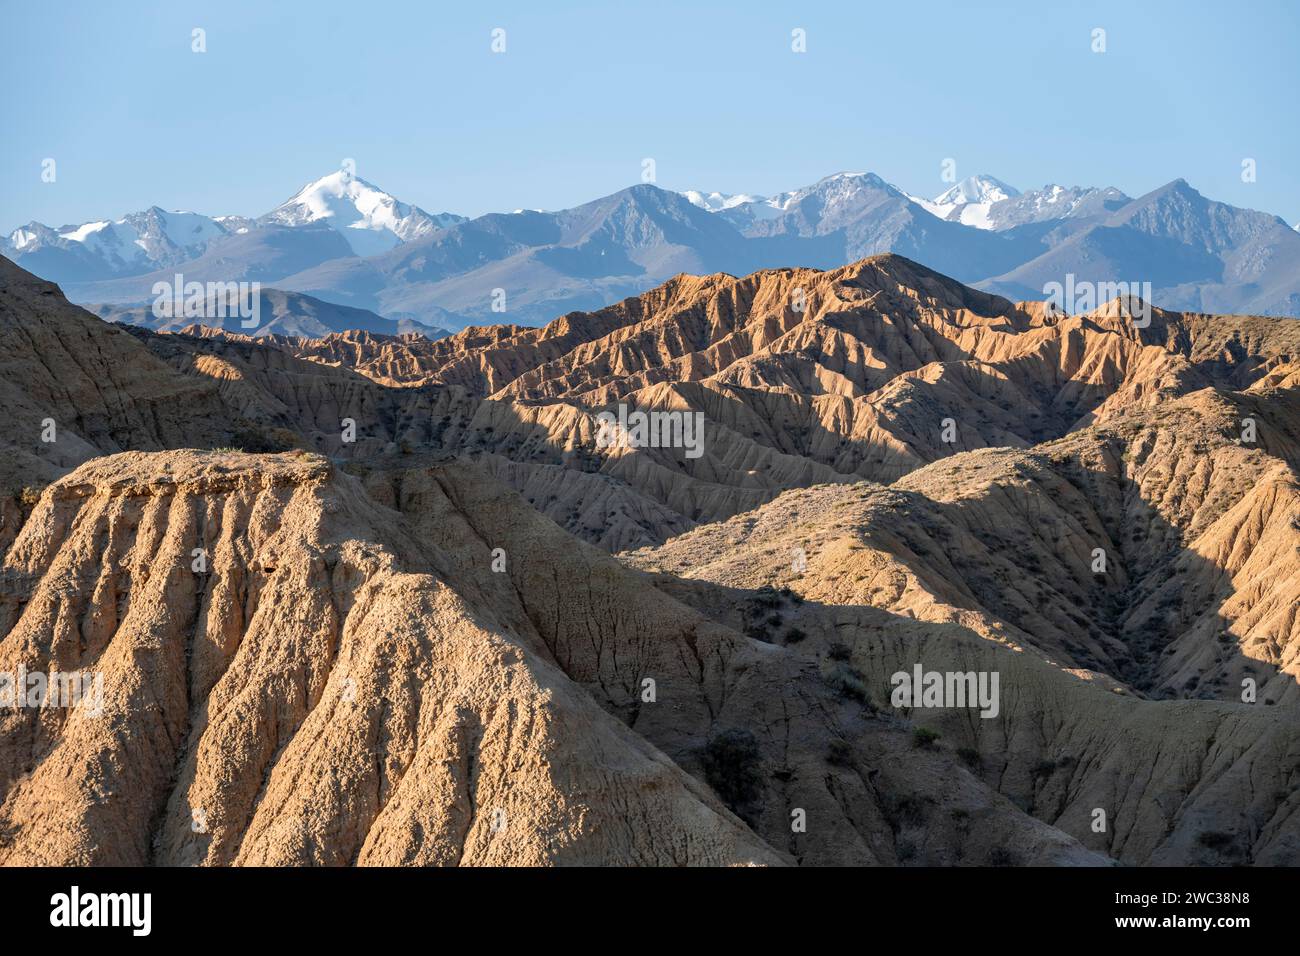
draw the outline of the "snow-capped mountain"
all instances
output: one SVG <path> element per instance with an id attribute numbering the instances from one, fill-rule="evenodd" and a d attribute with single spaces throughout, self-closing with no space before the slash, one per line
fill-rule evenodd
<path id="1" fill-rule="evenodd" d="M 133 243 L 151 262 L 174 258 L 178 254 L 191 254 L 192 250 L 204 247 L 209 241 L 225 234 L 225 229 L 211 218 L 197 213 L 181 211 L 167 212 L 155 206 L 143 212 L 126 216 L 116 227 L 128 228 L 134 232 Z"/>
<path id="2" fill-rule="evenodd" d="M 256 228 L 257 220 L 253 218 L 234 215 L 213 217 L 213 221 L 221 225 L 229 234 L 245 234 L 251 229 Z"/>
<path id="3" fill-rule="evenodd" d="M 140 274 L 186 261 L 202 254 L 209 244 L 230 234 L 231 230 L 225 222 L 201 214 L 178 211 L 169 212 L 155 206 L 114 220 L 97 220 L 54 228 L 35 221 L 12 231 L 0 244 L 0 252 L 27 268 L 60 282 L 85 281 Z"/>
<path id="4" fill-rule="evenodd" d="M 851 201 L 866 189 L 874 189 L 887 185 L 875 175 L 851 172 L 840 172 L 823 178 L 813 185 L 779 194 L 764 201 L 764 205 L 779 215 L 789 211 L 811 196 L 817 196 L 825 210 L 833 212 Z"/>
<path id="5" fill-rule="evenodd" d="M 710 212 L 716 212 L 751 203 L 764 202 L 764 197 L 745 194 L 726 194 L 718 192 L 705 193 L 693 190 L 686 190 L 681 193 L 691 204 Z"/>
<path id="6" fill-rule="evenodd" d="M 167 212 L 157 206 L 113 220 L 98 220 L 52 228 L 36 221 L 15 229 L 0 244 L 0 252 L 29 269 L 58 282 L 82 282 L 142 275 L 203 256 L 209 246 L 271 228 L 300 230 L 304 255 L 314 248 L 328 249 L 316 235 L 321 227 L 335 230 L 355 256 L 374 255 L 465 220 L 451 213 L 432 215 L 340 170 L 307 184 L 287 201 L 261 217 L 227 215 L 212 217 L 190 212 Z M 283 249 L 283 238 L 276 242 Z"/>
<path id="7" fill-rule="evenodd" d="M 994 177 L 982 174 L 966 178 L 931 200 L 908 196 L 928 211 L 939 218 L 985 229 L 994 228 L 990 220 L 990 212 L 995 205 L 1020 196 L 1019 191 Z"/>
<path id="8" fill-rule="evenodd" d="M 465 219 L 450 213 L 431 215 L 418 207 L 404 203 L 370 183 L 344 170 L 339 170 L 308 184 L 292 197 L 261 218 L 261 222 L 293 227 L 323 220 L 343 236 L 358 256 L 372 255 L 389 250 L 401 242 L 412 241 Z"/>
<path id="9" fill-rule="evenodd" d="M 538 325 L 568 311 L 594 309 L 639 292 L 679 272 L 733 274 L 791 264 L 831 269 L 882 251 L 898 253 L 972 286 L 1017 299 L 1041 299 L 1043 286 L 1069 273 L 1092 280 L 1151 281 L 1154 304 L 1219 312 L 1300 313 L 1300 233 L 1276 217 L 1211 202 L 1179 180 L 1135 200 L 1114 189 L 1050 186 L 1022 193 L 990 176 L 973 177 L 932 200 L 917 200 L 873 173 L 836 173 L 808 186 L 767 197 L 730 193 L 672 192 L 644 183 L 566 210 L 485 215 L 472 220 L 426 214 L 367 183 L 339 173 L 313 181 L 268 215 L 206 217 L 152 209 L 128 217 L 54 229 L 35 222 L 12 232 L 2 252 L 30 271 L 61 284 L 74 301 L 132 306 L 149 301 L 152 285 L 180 271 L 195 281 L 247 281 L 396 319 L 404 317 L 448 328 L 504 321 L 494 307 L 493 289 L 510 289 L 508 322 Z"/>
<path id="10" fill-rule="evenodd" d="M 1073 274 L 1078 281 L 1100 282 L 1126 278 L 1152 282 L 1154 304 L 1165 308 L 1221 313 L 1300 315 L 1300 237 L 1281 217 L 1210 200 L 1180 178 L 1122 205 L 1112 213 L 1081 220 L 1065 235 L 1059 229 L 1041 254 L 1010 271 L 977 283 L 975 287 L 1016 299 L 1039 298 L 1047 284 Z"/>
<path id="11" fill-rule="evenodd" d="M 883 190 L 903 195 L 873 173 L 840 172 L 823 178 L 812 185 L 766 197 L 754 197 L 748 201 L 736 202 L 715 211 L 742 230 L 758 228 L 755 224 L 780 220 L 797 211 L 805 227 L 816 231 L 822 223 L 831 224 L 839 222 L 859 208 L 864 201 L 874 201 Z"/>
<path id="12" fill-rule="evenodd" d="M 54 229 L 34 222 L 13 231 L 7 238 L 7 246 L 17 253 L 30 255 L 42 248 L 74 250 L 90 259 L 102 261 L 112 273 L 182 261 L 200 252 L 210 240 L 226 234 L 224 227 L 210 217 L 188 212 L 167 212 L 155 206 L 116 220 L 100 220 Z"/>
<path id="13" fill-rule="evenodd" d="M 1002 231 L 1026 224 L 1104 215 L 1119 208 L 1131 198 L 1113 187 L 1101 188 L 1065 187 L 1053 184 L 1023 193 L 992 176 L 980 175 L 967 178 L 931 200 L 910 196 L 911 200 L 939 218 L 986 230 Z"/>
<path id="14" fill-rule="evenodd" d="M 747 194 L 711 193 L 688 190 L 681 193 L 692 204 L 707 211 L 720 214 L 722 218 L 743 229 L 756 223 L 780 219 L 803 205 L 810 198 L 815 200 L 817 218 L 832 221 L 841 218 L 844 210 L 855 207 L 867 193 L 873 195 L 880 189 L 895 190 L 874 174 L 867 173 L 841 172 L 825 177 L 812 185 L 766 197 Z"/>
<path id="15" fill-rule="evenodd" d="M 1016 197 L 995 203 L 988 210 L 985 229 L 1004 230 L 1027 224 L 1057 221 L 1090 219 L 1107 215 L 1131 201 L 1130 197 L 1114 187 L 1065 187 L 1049 183 L 1040 190 L 1030 190 Z"/>
<path id="16" fill-rule="evenodd" d="M 991 204 L 1020 195 L 1019 191 L 1007 184 L 986 174 L 966 178 L 935 198 L 935 205 Z"/>

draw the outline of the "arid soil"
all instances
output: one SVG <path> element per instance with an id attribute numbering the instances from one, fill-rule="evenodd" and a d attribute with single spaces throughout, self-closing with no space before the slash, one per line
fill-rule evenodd
<path id="1" fill-rule="evenodd" d="M 638 298 L 543 327 L 476 327 L 442 340 L 352 332 L 311 339 L 238 336 L 195 326 L 175 335 L 113 326 L 67 303 L 58 289 L 0 258 L 0 395 L 8 420 L 0 451 L 0 673 L 89 673 L 101 679 L 99 706 L 0 706 L 0 862 L 14 864 L 1297 865 L 1300 855 L 1300 321 L 1183 314 L 1109 304 L 1088 315 L 1062 316 L 974 291 L 899 256 L 878 256 L 835 270 L 678 277 Z M 897 704 L 892 676 L 922 670 L 998 675 L 997 709 Z M 604 443 L 599 415 L 621 409 L 703 417 L 696 449 Z"/>

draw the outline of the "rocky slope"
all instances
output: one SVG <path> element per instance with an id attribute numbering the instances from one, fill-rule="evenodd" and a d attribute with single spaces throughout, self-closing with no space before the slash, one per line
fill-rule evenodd
<path id="1" fill-rule="evenodd" d="M 412 472 L 373 494 L 317 457 L 177 452 L 98 458 L 50 487 L 5 559 L 3 666 L 103 674 L 102 712 L 33 707 L 6 711 L 0 733 L 0 861 L 11 864 L 442 864 L 894 862 L 899 849 L 888 814 L 923 799 L 934 781 L 957 775 L 936 809 L 982 825 L 946 826 L 910 852 L 932 862 L 982 861 L 1001 842 L 1016 844 L 1034 863 L 1100 862 L 1073 840 L 1026 815 L 940 754 L 912 752 L 901 732 L 838 698 L 803 661 L 717 626 L 641 582 L 607 555 L 580 545 L 482 475 L 455 465 Z M 784 711 L 787 724 L 779 738 L 763 736 L 738 769 L 699 770 L 722 746 L 719 728 L 745 728 Z M 666 754 L 713 781 L 750 820 L 750 827 Z M 785 837 L 789 803 L 814 819 L 806 840 Z M 843 769 L 825 768 L 827 747 L 847 737 Z M 865 766 L 894 754 L 888 774 L 867 781 Z M 780 761 L 783 785 L 750 779 Z M 490 546 L 505 548 L 507 571 L 494 575 Z M 655 701 L 643 700 L 644 679 L 656 681 Z M 379 503 L 387 491 L 401 513 Z M 208 558 L 195 572 L 195 548 Z"/>
<path id="2" fill-rule="evenodd" d="M 735 515 L 793 486 L 867 479 L 887 483 L 957 450 L 1004 446 L 1028 447 L 1135 408 L 1149 408 L 1206 387 L 1250 394 L 1275 393 L 1294 383 L 1300 352 L 1300 324 L 1276 320 L 1188 315 L 1154 310 L 1142 329 L 1111 305 L 1085 316 L 1055 316 L 965 288 L 902 258 L 886 255 L 830 272 L 783 270 L 745 276 L 680 277 L 649 293 L 596 313 L 575 313 L 542 329 L 476 328 L 435 342 L 349 333 L 317 340 L 275 339 L 266 343 L 307 362 L 358 372 L 379 385 L 410 387 L 381 393 L 401 409 L 370 418 L 388 441 L 502 456 L 496 472 L 536 502 L 550 499 L 558 468 L 609 476 L 638 501 L 634 522 L 579 522 L 566 516 L 586 506 L 572 498 L 547 512 L 571 530 L 612 549 L 657 542 L 692 525 Z M 620 407 L 703 414 L 706 439 L 699 459 L 661 448 L 594 448 L 594 415 Z M 412 409 L 440 385 L 457 386 L 464 394 L 473 440 L 452 420 L 426 427 Z M 1263 432 L 1287 429 L 1295 417 L 1283 414 Z M 219 349 L 236 363 L 234 346 L 165 346 Z"/>
<path id="3" fill-rule="evenodd" d="M 211 381 L 176 374 L 124 331 L 68 304 L 56 285 L 41 281 L 0 257 L 0 399 L 7 421 L 0 463 L 0 483 L 11 493 L 28 483 L 39 485 L 91 456 L 130 448 L 155 449 L 187 443 L 218 442 L 223 434 L 217 390 Z"/>
<path id="4" fill-rule="evenodd" d="M 67 304 L 56 289 L 12 267 L 0 275 L 1 386 L 14 416 L 0 519 L 0 670 L 91 670 L 104 674 L 103 713 L 7 707 L 0 718 L 0 861 L 81 863 L 1220 864 L 1300 862 L 1300 692 L 1300 323 L 1151 310 L 1148 324 L 1117 303 L 1071 317 L 974 291 L 896 255 L 839 268 L 677 278 L 634 299 L 537 328 L 482 327 L 439 340 L 348 332 L 314 340 L 187 329 L 185 335 L 116 329 Z M 916 667 L 1000 675 L 999 713 L 893 705 L 890 676 Z M 704 416 L 700 447 L 607 447 L 595 416 L 618 408 Z M 44 419 L 59 423 L 55 442 L 39 441 Z"/>

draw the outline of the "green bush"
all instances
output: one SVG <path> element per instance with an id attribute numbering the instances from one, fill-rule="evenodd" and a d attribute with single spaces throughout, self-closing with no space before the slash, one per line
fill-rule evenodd
<path id="1" fill-rule="evenodd" d="M 837 766 L 848 766 L 852 764 L 852 747 L 843 739 L 837 738 L 832 740 L 828 748 L 826 759 L 828 763 Z"/>
<path id="2" fill-rule="evenodd" d="M 842 663 L 832 668 L 826 679 L 828 684 L 840 696 L 856 700 L 865 705 L 871 705 L 869 692 L 861 673 L 854 668 Z"/>
<path id="3" fill-rule="evenodd" d="M 232 446 L 236 449 L 255 454 L 287 452 L 298 446 L 297 435 L 288 429 L 279 428 L 267 429 L 252 427 L 235 430 L 231 436 Z"/>
<path id="4" fill-rule="evenodd" d="M 761 793 L 762 779 L 760 772 L 761 753 L 757 740 L 750 731 L 743 729 L 730 729 L 721 732 L 711 738 L 703 748 L 701 760 L 706 780 L 726 805 L 741 818 L 750 823 L 754 807 Z"/>
<path id="5" fill-rule="evenodd" d="M 937 732 L 925 727 L 918 727 L 914 729 L 912 739 L 913 747 L 927 749 L 932 747 L 941 735 Z"/>

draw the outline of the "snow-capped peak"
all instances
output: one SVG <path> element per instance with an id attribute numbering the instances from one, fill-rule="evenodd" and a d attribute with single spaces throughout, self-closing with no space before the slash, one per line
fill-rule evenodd
<path id="1" fill-rule="evenodd" d="M 994 177 L 986 175 L 977 175 L 966 178 L 930 201 L 909 195 L 909 199 L 939 218 L 958 222 L 981 229 L 992 229 L 997 227 L 989 215 L 994 205 L 1020 196 L 1019 191 Z"/>
<path id="2" fill-rule="evenodd" d="M 779 219 L 789 213 L 810 197 L 816 197 L 817 210 L 815 215 L 820 219 L 833 219 L 842 212 L 853 209 L 863 195 L 879 191 L 898 192 L 898 190 L 872 173 L 840 172 L 825 177 L 812 185 L 766 197 L 747 194 L 705 193 L 689 190 L 681 194 L 697 207 L 719 214 L 736 224 L 748 226 L 761 221 Z"/>
<path id="3" fill-rule="evenodd" d="M 1027 224 L 1081 217 L 1103 216 L 1131 200 L 1120 191 L 1112 187 L 1069 187 L 1053 184 L 1021 193 L 990 177 L 982 176 L 964 180 L 932 201 L 909 196 L 911 200 L 937 217 L 983 229 L 1004 230 Z"/>
<path id="4" fill-rule="evenodd" d="M 827 176 L 810 186 L 776 195 L 763 201 L 764 205 L 777 214 L 786 212 L 808 197 L 815 194 L 821 201 L 825 210 L 845 204 L 867 189 L 894 189 L 873 173 L 841 172 Z"/>
<path id="5" fill-rule="evenodd" d="M 262 221 L 290 226 L 302 225 L 323 220 L 343 236 L 358 256 L 372 255 L 390 249 L 399 242 L 413 240 L 460 221 L 461 217 L 448 214 L 433 216 L 418 207 L 404 203 L 370 183 L 343 169 L 307 184 L 286 202 L 262 217 Z"/>
<path id="6" fill-rule="evenodd" d="M 67 248 L 73 243 L 115 268 L 128 268 L 144 263 L 164 264 L 194 255 L 212 239 L 225 234 L 225 229 L 207 216 L 185 212 L 167 212 L 155 206 L 114 220 L 96 220 L 52 229 L 39 223 L 31 223 L 12 232 L 8 237 L 8 245 L 16 252 L 26 252 L 45 245 Z"/>
<path id="7" fill-rule="evenodd" d="M 939 195 L 932 202 L 938 206 L 954 206 L 975 203 L 992 203 L 1020 195 L 1019 191 L 989 175 L 976 175 L 964 179 Z"/>
<path id="8" fill-rule="evenodd" d="M 694 190 L 686 190 L 681 193 L 693 205 L 711 212 L 729 209 L 745 204 L 764 201 L 764 197 L 747 194 L 725 194 L 717 191 L 706 193 Z"/>

